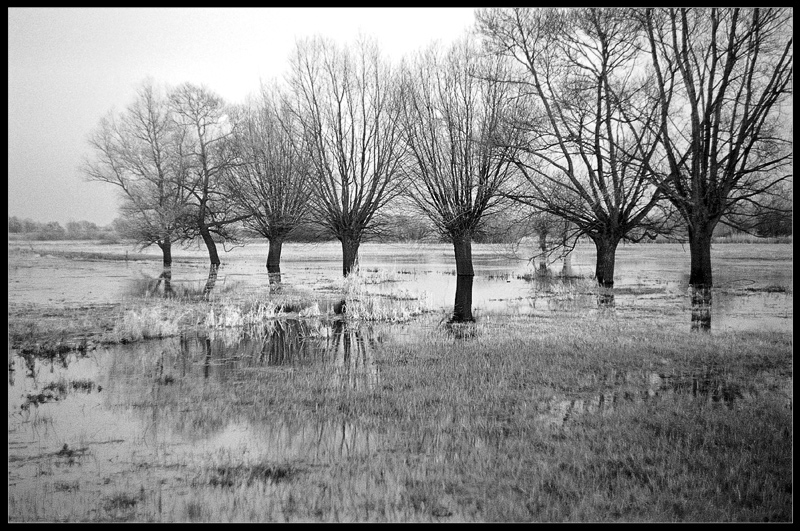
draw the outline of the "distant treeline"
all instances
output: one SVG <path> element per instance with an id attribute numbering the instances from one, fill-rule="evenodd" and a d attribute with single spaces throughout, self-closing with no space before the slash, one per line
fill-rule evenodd
<path id="1" fill-rule="evenodd" d="M 85 220 L 67 222 L 65 227 L 56 221 L 40 222 L 8 216 L 8 233 L 11 238 L 34 240 L 97 240 L 111 242 L 118 242 L 128 239 L 121 229 L 121 223 L 119 219 L 106 226 L 101 226 Z M 441 235 L 424 218 L 402 214 L 388 215 L 371 239 L 388 242 L 402 242 L 407 241 L 436 243 L 444 241 Z M 764 238 L 791 242 L 792 228 L 791 221 L 780 220 L 764 217 L 761 224 L 756 227 L 755 234 L 747 234 L 721 224 L 714 230 L 714 241 L 720 243 L 754 241 Z M 536 232 L 524 224 L 512 224 L 501 218 L 493 222 L 487 223 L 483 231 L 475 235 L 475 243 L 516 243 L 527 236 L 534 237 Z M 299 226 L 286 241 L 301 242 L 321 242 L 331 240 L 330 235 L 314 225 Z M 261 235 L 242 226 L 237 232 L 241 238 L 261 238 Z M 665 243 L 686 240 L 674 234 L 671 238 L 659 237 L 649 243 Z"/>
<path id="2" fill-rule="evenodd" d="M 20 219 L 15 216 L 8 216 L 8 233 L 22 235 L 27 239 L 40 240 L 119 240 L 119 235 L 112 225 L 101 227 L 91 221 L 71 221 L 66 223 L 66 228 L 56 221 L 42 222 L 37 222 L 28 218 Z"/>
<path id="3" fill-rule="evenodd" d="M 55 221 L 39 222 L 27 218 L 21 219 L 15 216 L 8 216 L 8 233 L 10 237 L 32 240 L 98 240 L 114 242 L 128 239 L 119 219 L 106 226 L 101 226 L 89 221 L 70 221 L 64 226 Z M 418 216 L 400 214 L 387 216 L 376 230 L 371 239 L 379 241 L 396 242 L 409 241 L 438 242 L 442 239 L 430 223 Z M 476 236 L 476 241 L 483 243 L 501 243 L 514 241 L 522 236 L 498 223 L 498 226 L 487 226 L 487 230 Z M 329 241 L 331 237 L 317 226 L 309 224 L 297 228 L 286 241 L 315 242 Z M 260 234 L 241 226 L 236 231 L 240 238 L 261 238 Z"/>

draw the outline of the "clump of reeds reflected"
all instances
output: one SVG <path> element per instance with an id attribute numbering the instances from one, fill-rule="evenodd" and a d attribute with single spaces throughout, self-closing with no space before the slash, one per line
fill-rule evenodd
<path id="1" fill-rule="evenodd" d="M 370 293 L 367 286 L 374 283 L 375 275 L 380 274 L 375 271 L 365 274 L 357 265 L 349 275 L 342 280 L 338 287 L 343 296 L 337 313 L 345 313 L 348 318 L 366 321 L 380 321 L 403 322 L 433 310 L 433 304 L 430 296 L 427 292 L 415 293 L 405 289 L 399 289 L 380 294 Z"/>
<path id="2" fill-rule="evenodd" d="M 113 339 L 121 343 L 153 338 L 163 338 L 180 334 L 180 323 L 183 312 L 176 314 L 167 308 L 159 306 L 151 307 L 144 306 L 139 308 L 125 310 L 121 318 L 115 325 L 112 334 Z"/>

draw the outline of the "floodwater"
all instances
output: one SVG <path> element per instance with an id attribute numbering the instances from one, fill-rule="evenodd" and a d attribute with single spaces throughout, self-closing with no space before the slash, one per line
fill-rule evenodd
<path id="1" fill-rule="evenodd" d="M 157 278 L 160 273 L 160 250 L 150 247 L 142 252 L 154 259 L 142 261 L 75 260 L 58 256 L 59 251 L 105 253 L 123 256 L 134 249 L 120 245 L 100 245 L 89 242 L 9 242 L 9 303 L 80 304 L 117 301 L 130 295 L 133 282 Z M 712 333 L 743 329 L 792 331 L 793 268 L 791 244 L 717 244 L 711 248 L 714 280 L 712 320 Z M 484 317 L 501 318 L 505 315 L 534 315 L 550 311 L 595 311 L 596 301 L 589 278 L 593 274 L 595 253 L 593 244 L 580 244 L 571 255 L 573 274 L 585 279 L 570 281 L 574 288 L 565 290 L 564 283 L 536 277 L 530 257 L 537 251 L 533 248 L 475 244 L 473 250 L 475 277 L 473 285 L 473 312 L 477 319 Z M 689 329 L 691 310 L 688 290 L 689 248 L 678 244 L 623 245 L 618 249 L 615 280 L 617 315 L 633 318 L 641 312 L 662 312 L 667 325 Z M 361 271 L 375 281 L 368 285 L 368 291 L 398 297 L 423 295 L 434 311 L 452 312 L 457 281 L 452 248 L 445 244 L 385 244 L 365 243 L 360 250 Z M 283 284 L 321 292 L 330 291 L 341 279 L 341 247 L 336 243 L 312 244 L 289 243 L 284 245 L 281 266 Z M 234 283 L 238 289 L 268 294 L 268 278 L 265 263 L 269 244 L 261 241 L 220 253 L 223 263 L 219 271 L 216 290 Z M 202 287 L 208 275 L 207 257 L 203 249 L 173 249 L 173 285 L 184 283 Z M 24 254 L 11 253 L 12 249 L 35 250 Z M 553 271 L 560 272 L 561 262 L 554 262 Z"/>
<path id="2" fill-rule="evenodd" d="M 162 496 L 173 506 L 190 505 L 189 485 L 231 486 L 249 478 L 232 477 L 251 472 L 264 463 L 292 464 L 288 469 L 271 468 L 272 482 L 295 470 L 332 465 L 343 460 L 365 458 L 407 442 L 407 435 L 392 430 L 375 432 L 350 422 L 323 422 L 282 415 L 267 403 L 256 402 L 248 390 L 261 389 L 273 378 L 289 379 L 300 366 L 315 365 L 331 377 L 326 383 L 342 389 L 372 389 L 380 384 L 380 373 L 373 357 L 384 336 L 408 333 L 403 325 L 353 326 L 343 321 L 283 320 L 243 331 L 221 331 L 208 337 L 194 333 L 168 339 L 102 348 L 84 355 L 72 352 L 46 359 L 17 354 L 11 358 L 8 391 L 9 492 L 14 494 L 9 513 L 11 520 L 136 520 L 154 518 L 156 498 L 160 513 Z M 141 498 L 134 498 L 127 513 L 111 502 L 117 493 L 127 491 L 131 485 L 142 485 Z M 441 451 L 441 434 L 431 435 L 431 452 Z M 481 451 L 485 443 L 473 437 L 476 451 Z"/>
<path id="3" fill-rule="evenodd" d="M 224 330 L 207 336 L 193 332 L 169 339 L 98 348 L 88 353 L 66 352 L 48 359 L 15 353 L 11 358 L 8 391 L 8 419 L 10 519 L 69 520 L 135 520 L 159 518 L 163 500 L 169 500 L 171 518 L 182 518 L 181 510 L 194 502 L 189 497 L 195 485 L 232 486 L 259 480 L 273 486 L 285 475 L 313 467 L 333 466 L 346 460 L 371 458 L 395 448 L 421 443 L 433 460 L 443 460 L 452 436 L 441 428 L 431 433 L 403 433 L 388 427 L 374 431 L 352 422 L 322 421 L 286 415 L 264 398 L 264 388 L 277 378 L 290 381 L 303 366 L 314 366 L 326 373 L 326 384 L 341 389 L 373 389 L 382 385 L 380 366 L 374 356 L 385 339 L 415 332 L 409 324 L 358 324 L 341 321 L 286 319 L 243 331 Z M 711 366 L 697 373 L 619 372 L 590 376 L 596 383 L 613 384 L 614 391 L 578 399 L 554 395 L 536 410 L 542 427 L 567 427 L 578 415 L 607 413 L 624 402 L 654 400 L 681 393 L 732 407 L 755 396 L 756 391 L 731 385 Z M 497 442 L 472 435 L 466 445 L 481 459 L 494 459 Z M 403 489 L 398 478 L 387 478 L 386 489 Z M 459 425 L 459 418 L 442 419 L 440 425 Z M 142 491 L 133 498 L 118 498 L 133 489 Z"/>

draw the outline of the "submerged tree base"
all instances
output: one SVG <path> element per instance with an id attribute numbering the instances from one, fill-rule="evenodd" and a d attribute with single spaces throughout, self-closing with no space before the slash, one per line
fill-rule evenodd
<path id="1" fill-rule="evenodd" d="M 444 328 L 454 339 L 472 339 L 478 336 L 477 326 L 474 320 L 469 322 L 456 322 L 451 319 L 445 323 Z"/>
<path id="2" fill-rule="evenodd" d="M 211 263 L 209 270 L 208 278 L 203 291 L 203 298 L 208 299 L 212 290 L 214 289 L 216 282 L 218 276 L 219 264 Z"/>
<path id="3" fill-rule="evenodd" d="M 268 273 L 269 279 L 269 283 L 270 293 L 277 294 L 282 292 L 282 279 L 280 270 L 276 271 L 272 271 Z"/>
<path id="4" fill-rule="evenodd" d="M 710 331 L 711 327 L 712 293 L 710 287 L 705 285 L 691 286 L 692 306 L 691 331 Z"/>
<path id="5" fill-rule="evenodd" d="M 449 323 L 468 323 L 476 321 L 472 314 L 472 292 L 474 279 L 474 275 L 457 275 L 457 280 L 454 309 L 453 314 Z"/>
<path id="6" fill-rule="evenodd" d="M 156 284 L 157 289 L 162 281 L 164 285 L 163 294 L 165 298 L 173 297 L 174 293 L 171 285 L 172 275 L 171 267 L 165 266 L 162 273 L 159 275 L 158 280 Z"/>
<path id="7" fill-rule="evenodd" d="M 613 289 L 613 283 L 610 285 L 600 285 L 598 288 L 598 296 L 597 298 L 598 308 L 602 310 L 611 310 L 615 309 L 615 297 Z"/>

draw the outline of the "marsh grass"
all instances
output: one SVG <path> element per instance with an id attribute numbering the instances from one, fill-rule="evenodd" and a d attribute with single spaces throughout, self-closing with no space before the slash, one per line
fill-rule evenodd
<path id="1" fill-rule="evenodd" d="M 106 334 L 113 329 L 119 317 L 119 304 L 101 304 L 89 306 L 71 306 L 43 311 L 37 305 L 8 303 L 8 339 L 11 347 L 30 352 L 42 357 L 53 357 L 72 350 L 85 351 L 94 343 L 101 341 Z"/>
<path id="2" fill-rule="evenodd" d="M 207 279 L 183 280 L 171 280 L 170 285 L 171 292 L 164 294 L 164 280 L 157 277 L 151 277 L 143 274 L 140 278 L 134 279 L 129 282 L 125 296 L 135 298 L 170 298 L 183 302 L 200 301 L 208 298 L 205 290 Z M 221 274 L 209 295 L 213 299 L 221 299 L 234 294 L 241 289 L 236 281 L 228 281 L 224 275 Z"/>
<path id="3" fill-rule="evenodd" d="M 679 392 L 659 400 L 626 400 L 603 415 L 580 415 L 568 421 L 542 425 L 553 397 L 586 397 L 609 390 L 608 373 L 627 373 L 644 384 L 651 369 L 683 367 L 693 371 L 706 366 L 725 367 L 725 378 L 747 389 L 768 389 L 769 371 L 775 364 L 790 372 L 790 343 L 762 337 L 699 338 L 669 333 L 642 333 L 629 325 L 568 320 L 575 332 L 564 335 L 547 326 L 524 326 L 498 337 L 497 331 L 485 330 L 472 342 L 425 341 L 425 345 L 399 346 L 380 360 L 382 386 L 389 394 L 324 393 L 324 404 L 341 402 L 330 415 L 345 413 L 379 429 L 391 423 L 404 433 L 409 467 L 394 471 L 410 491 L 407 503 L 432 520 L 450 512 L 460 518 L 487 520 L 607 521 L 735 520 L 790 519 L 791 463 L 791 409 L 780 399 L 757 393 L 751 400 L 729 408 L 706 397 Z"/>
<path id="4" fill-rule="evenodd" d="M 387 293 L 376 294 L 369 291 L 368 285 L 373 284 L 387 282 L 387 280 L 374 281 L 376 277 L 380 279 L 391 276 L 391 274 L 376 270 L 365 273 L 356 265 L 353 271 L 336 284 L 337 289 L 345 303 L 345 311 L 349 319 L 372 321 L 404 322 L 433 310 L 433 305 L 430 295 L 426 292 L 418 293 L 405 289 L 392 290 Z"/>
<path id="5" fill-rule="evenodd" d="M 124 312 L 121 319 L 116 323 L 111 337 L 117 342 L 123 343 L 145 339 L 170 337 L 180 333 L 180 322 L 182 314 L 176 315 L 172 312 L 165 311 L 165 308 L 157 307 L 144 307 L 136 309 L 129 309 Z"/>
<path id="6" fill-rule="evenodd" d="M 229 290 L 223 290 L 206 302 L 198 292 L 188 296 L 152 297 L 152 285 L 143 290 L 144 296 L 130 299 L 113 326 L 113 330 L 105 337 L 107 341 L 123 343 L 147 339 L 168 337 L 178 335 L 184 328 L 202 326 L 210 329 L 227 328 L 239 328 L 257 325 L 271 319 L 293 316 L 306 317 L 322 317 L 326 312 L 320 309 L 319 296 L 307 290 L 288 287 L 277 293 L 242 292 L 233 284 Z M 388 293 L 378 294 L 370 293 L 367 287 L 378 273 L 372 272 L 366 279 L 357 268 L 352 274 L 335 284 L 334 299 L 338 298 L 344 301 L 348 318 L 366 321 L 385 321 L 400 322 L 407 321 L 432 309 L 431 299 L 427 293 L 418 294 L 405 290 L 393 290 Z M 327 302 L 328 313 L 335 312 L 336 304 Z"/>
<path id="7" fill-rule="evenodd" d="M 135 377 L 142 363 L 135 356 L 119 355 L 114 369 L 126 375 L 126 398 L 143 419 L 159 418 L 159 425 L 197 442 L 221 435 L 230 424 L 250 426 L 257 444 L 180 462 L 181 480 L 158 505 L 157 476 L 132 476 L 131 483 L 143 481 L 145 495 L 122 492 L 115 503 L 106 499 L 102 518 L 133 521 L 448 522 L 456 521 L 649 522 L 674 521 L 792 521 L 792 343 L 791 334 L 733 333 L 722 336 L 690 334 L 656 326 L 656 319 L 636 322 L 565 314 L 558 319 L 510 319 L 475 323 L 474 334 L 455 338 L 433 324 L 401 339 L 388 333 L 371 353 L 376 385 L 364 386 L 334 375 L 362 370 L 355 353 L 346 361 L 336 357 L 284 368 L 228 370 L 200 385 L 186 376 L 154 393 L 152 380 Z M 691 385 L 693 377 L 736 392 L 718 396 Z M 9 517 L 20 518 L 21 497 L 12 494 L 9 503 Z M 39 504 L 38 517 L 47 519 L 48 510 Z M 671 392 L 659 392 L 668 383 Z"/>

